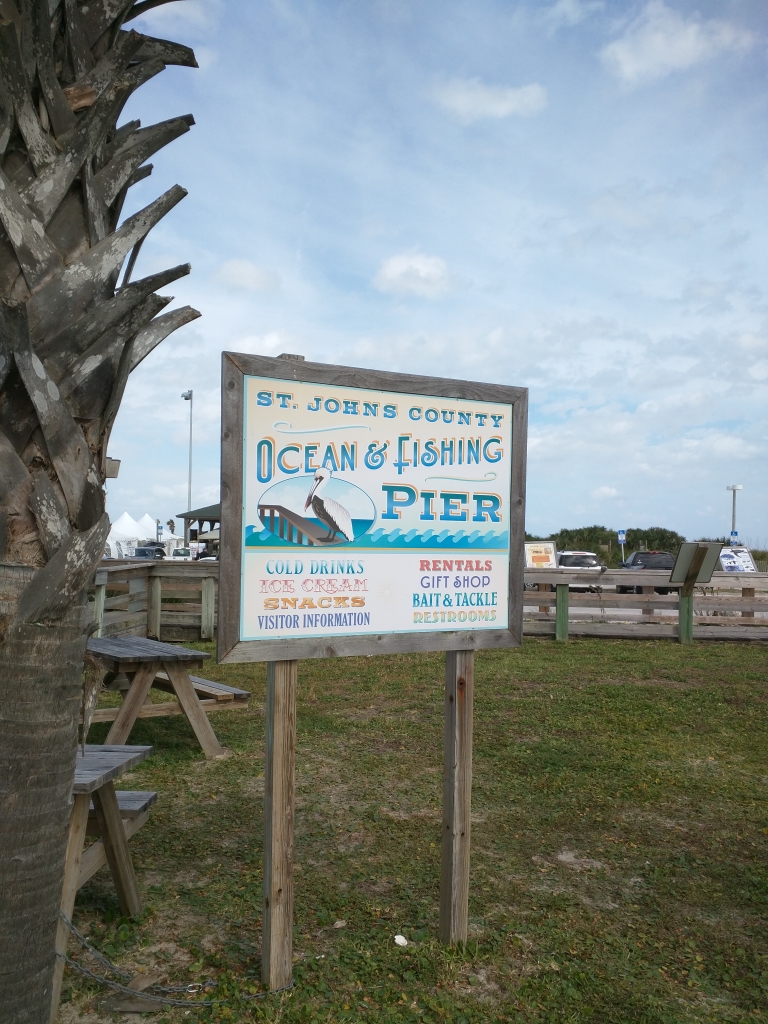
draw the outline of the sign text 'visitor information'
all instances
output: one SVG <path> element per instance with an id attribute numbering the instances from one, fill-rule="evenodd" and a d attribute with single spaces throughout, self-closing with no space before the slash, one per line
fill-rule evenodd
<path id="1" fill-rule="evenodd" d="M 506 629 L 508 614 L 512 426 L 510 405 L 244 376 L 243 554 L 240 640 L 251 640 L 471 629 Z"/>

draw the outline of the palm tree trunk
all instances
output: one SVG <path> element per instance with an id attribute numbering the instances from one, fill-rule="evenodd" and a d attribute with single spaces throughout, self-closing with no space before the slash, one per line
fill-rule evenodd
<path id="1" fill-rule="evenodd" d="M 14 628 L 4 642 L 0 664 L 0 771 L 4 785 L 0 797 L 0 860 L 3 882 L 0 922 L 0 1003 L 5 1009 L 1 1019 L 19 1024 L 38 1024 L 49 1019 L 51 1004 L 52 951 L 56 929 L 71 805 L 71 792 L 82 689 L 82 668 L 85 643 L 84 604 L 81 598 L 56 625 L 27 624 Z M 34 571 L 25 568 L 4 566 L 0 570 L 5 611 L 30 581 Z"/>
<path id="2" fill-rule="evenodd" d="M 147 159 L 195 123 L 189 114 L 142 129 L 138 121 L 116 126 L 131 93 L 170 64 L 197 66 L 190 48 L 122 28 L 137 15 L 169 0 L 2 0 L 0 7 L 0 1018 L 4 1024 L 49 1024 L 54 946 L 70 811 L 87 623 L 87 587 L 103 551 L 109 527 L 103 491 L 109 438 L 130 372 L 171 332 L 200 315 L 189 307 L 158 315 L 171 299 L 155 291 L 190 272 L 188 264 L 136 281 L 131 280 L 141 247 L 150 229 L 186 195 L 178 186 L 120 224 L 127 189 L 152 173 Z"/>

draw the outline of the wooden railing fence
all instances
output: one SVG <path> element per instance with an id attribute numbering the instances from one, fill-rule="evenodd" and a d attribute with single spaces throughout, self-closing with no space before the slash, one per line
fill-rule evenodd
<path id="1" fill-rule="evenodd" d="M 165 641 L 189 642 L 214 639 L 217 619 L 218 562 L 143 562 L 127 561 L 105 561 L 97 571 L 93 589 L 94 617 L 97 623 L 97 635 L 139 635 Z"/>
<path id="2" fill-rule="evenodd" d="M 669 573 L 648 570 L 607 572 L 600 574 L 557 569 L 525 571 L 526 585 L 536 585 L 539 592 L 526 588 L 524 615 L 524 635 L 553 635 L 562 641 L 571 636 L 646 638 L 677 638 L 679 634 L 678 618 L 679 598 L 674 589 L 666 594 L 656 593 L 656 589 L 670 589 Z M 768 573 L 737 573 L 715 572 L 709 586 L 695 588 L 694 598 L 693 639 L 768 640 Z M 641 593 L 618 594 L 616 587 L 641 588 Z M 577 592 L 572 587 L 598 587 L 600 592 Z"/>
<path id="3" fill-rule="evenodd" d="M 678 594 L 657 594 L 654 588 L 669 588 L 669 573 L 646 570 L 609 572 L 599 575 L 571 570 L 531 570 L 525 572 L 524 635 L 552 635 L 563 641 L 570 636 L 645 638 L 678 638 Z M 142 635 L 165 641 L 187 642 L 214 639 L 217 624 L 218 562 L 193 562 L 105 561 L 97 571 L 92 591 L 94 615 L 99 635 Z M 768 573 L 739 574 L 716 572 L 709 586 L 695 589 L 693 639 L 768 640 Z M 642 588 L 643 593 L 617 594 L 616 586 Z M 599 592 L 581 593 L 571 587 L 600 587 Z"/>

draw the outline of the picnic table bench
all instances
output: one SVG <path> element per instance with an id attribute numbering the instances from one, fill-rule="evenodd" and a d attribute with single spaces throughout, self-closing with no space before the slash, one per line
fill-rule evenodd
<path id="1" fill-rule="evenodd" d="M 64 915 L 71 920 L 77 891 L 104 865 L 109 864 L 121 909 L 126 916 L 137 916 L 141 910 L 141 901 L 127 840 L 146 822 L 157 792 L 115 792 L 114 781 L 148 757 L 152 751 L 152 746 L 86 745 L 85 752 L 78 749 L 73 786 L 73 805 L 67 849 L 61 908 Z M 57 956 L 52 996 L 52 1020 L 58 1009 L 63 977 L 64 962 Z M 69 932 L 63 920 L 58 921 L 55 945 L 57 954 L 66 955 Z M 86 835 L 98 836 L 97 840 L 85 848 Z"/>
<path id="2" fill-rule="evenodd" d="M 213 757 L 224 753 L 206 715 L 212 711 L 247 708 L 250 692 L 189 675 L 189 669 L 200 667 L 209 654 L 145 638 L 131 636 L 94 638 L 88 641 L 88 652 L 100 660 L 112 685 L 122 689 L 124 694 L 122 706 L 115 708 L 98 708 L 93 712 L 92 722 L 109 721 L 114 722 L 106 739 L 107 744 L 120 744 L 126 741 L 137 719 L 179 714 L 186 716 L 206 756 Z M 152 703 L 149 694 L 152 688 L 176 694 L 176 702 Z"/>

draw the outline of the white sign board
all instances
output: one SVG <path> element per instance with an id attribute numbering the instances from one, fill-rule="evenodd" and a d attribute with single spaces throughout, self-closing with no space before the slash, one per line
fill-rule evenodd
<path id="1" fill-rule="evenodd" d="M 525 542 L 525 559 L 526 569 L 544 569 L 557 568 L 557 561 L 556 544 L 552 541 L 546 541 L 542 542 Z"/>
<path id="2" fill-rule="evenodd" d="M 433 378 L 408 378 L 408 391 L 397 374 L 374 375 L 400 387 L 366 387 L 322 379 L 322 370 L 340 370 L 315 364 L 233 355 L 243 362 L 237 383 L 241 408 L 237 443 L 240 465 L 238 524 L 222 509 L 222 580 L 226 587 L 238 586 L 240 599 L 234 639 L 256 658 L 258 649 L 300 640 L 324 645 L 327 639 L 413 635 L 414 640 L 397 649 L 430 649 L 437 634 L 509 632 L 511 607 L 510 584 L 513 559 L 522 589 L 522 546 L 520 538 L 522 495 L 513 483 L 514 452 L 524 440 L 513 423 L 515 402 L 522 399 L 521 389 L 474 385 L 463 398 L 463 382 L 442 381 L 438 397 Z M 346 371 L 363 382 L 372 371 Z M 320 379 L 290 379 L 286 370 Z M 479 391 L 492 391 L 491 399 L 472 396 Z M 281 660 L 292 657 L 284 647 Z M 419 638 L 431 637 L 424 648 Z"/>

